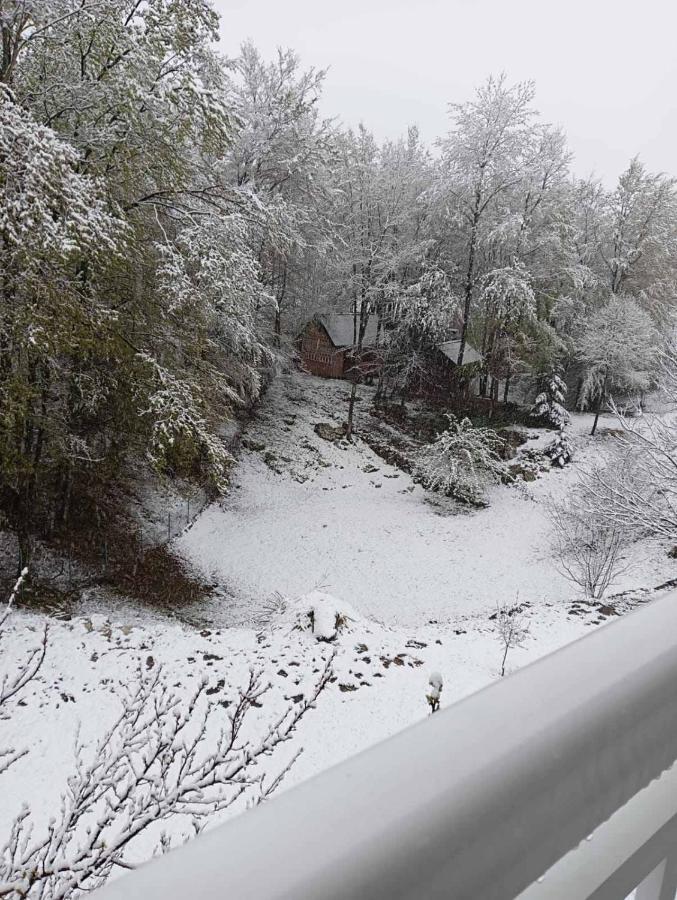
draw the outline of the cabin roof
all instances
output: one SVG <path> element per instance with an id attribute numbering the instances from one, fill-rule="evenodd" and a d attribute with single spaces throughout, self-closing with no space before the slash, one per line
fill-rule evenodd
<path id="1" fill-rule="evenodd" d="M 337 348 L 343 348 L 352 347 L 355 342 L 355 319 L 353 313 L 318 313 L 314 319 L 324 328 L 332 343 Z M 454 364 L 457 365 L 461 341 L 456 330 L 452 330 L 453 338 L 437 345 L 437 349 Z M 362 346 L 366 348 L 376 345 L 378 336 L 378 318 L 372 315 L 368 320 Z M 463 365 L 483 362 L 483 357 L 470 343 L 466 343 L 464 354 Z"/>
<path id="2" fill-rule="evenodd" d="M 317 316 L 317 320 L 325 329 L 334 346 L 338 348 L 354 346 L 355 320 L 353 314 L 325 313 Z M 363 347 L 376 345 L 378 332 L 378 321 L 373 315 L 369 317 L 363 341 Z"/>
<path id="3" fill-rule="evenodd" d="M 438 344 L 438 348 L 443 354 L 447 358 L 457 366 L 461 342 L 459 338 Z M 466 342 L 462 365 L 466 365 L 474 363 L 483 363 L 483 356 L 470 344 Z"/>

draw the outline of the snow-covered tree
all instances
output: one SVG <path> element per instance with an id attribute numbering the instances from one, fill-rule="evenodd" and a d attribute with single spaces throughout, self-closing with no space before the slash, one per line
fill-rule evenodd
<path id="1" fill-rule="evenodd" d="M 402 289 L 400 297 L 388 318 L 388 340 L 385 348 L 377 395 L 379 399 L 389 390 L 392 397 L 398 391 L 403 399 L 409 389 L 426 384 L 430 377 L 430 358 L 439 344 L 447 339 L 454 330 L 459 308 L 458 299 L 445 272 L 429 260 L 423 260 L 420 269 L 420 277 Z"/>
<path id="2" fill-rule="evenodd" d="M 502 651 L 500 675 L 504 678 L 508 655 L 511 649 L 522 648 L 530 633 L 530 626 L 526 615 L 518 603 L 511 605 L 504 603 L 498 603 L 492 619 Z"/>
<path id="3" fill-rule="evenodd" d="M 650 536 L 677 541 L 677 429 L 673 412 L 677 407 L 677 354 L 674 348 L 660 356 L 659 386 L 670 411 L 665 414 L 649 414 L 629 420 L 615 407 L 615 413 L 622 432 L 611 447 L 608 457 L 585 471 L 582 476 L 583 489 L 579 496 L 579 503 L 585 514 L 600 517 L 608 527 L 621 533 L 629 540 Z"/>
<path id="4" fill-rule="evenodd" d="M 229 62 L 226 98 L 241 123 L 227 153 L 229 168 L 238 187 L 255 194 L 263 205 L 257 228 L 258 259 L 264 281 L 274 300 L 274 341 L 279 346 L 282 330 L 283 311 L 311 303 L 314 297 L 307 297 L 307 268 L 312 268 L 313 254 L 326 252 L 331 242 L 331 226 L 328 219 L 330 190 L 328 169 L 334 150 L 334 131 L 331 121 L 321 118 L 318 107 L 326 71 L 311 68 L 303 71 L 298 55 L 290 50 L 279 50 L 274 61 L 267 63 L 250 42 L 243 44 L 237 58 Z"/>
<path id="5" fill-rule="evenodd" d="M 551 461 L 552 465 L 561 468 L 573 461 L 574 455 L 574 446 L 570 436 L 565 429 L 564 425 L 561 425 L 558 432 L 551 442 L 546 446 L 543 452 Z"/>
<path id="6" fill-rule="evenodd" d="M 30 556 L 30 538 L 45 474 L 50 474 L 73 458 L 76 434 L 72 424 L 73 411 L 86 405 L 89 411 L 107 402 L 110 385 L 101 382 L 92 363 L 93 350 L 108 361 L 118 316 L 102 287 L 105 272 L 122 248 L 126 233 L 117 209 L 106 201 L 104 184 L 80 172 L 81 156 L 51 129 L 38 123 L 16 103 L 13 94 L 0 84 L 0 348 L 0 495 L 3 512 L 18 535 L 24 563 Z M 82 437 L 77 455 L 96 454 L 96 450 Z"/>
<path id="7" fill-rule="evenodd" d="M 361 126 L 357 132 L 342 135 L 338 145 L 340 153 L 334 183 L 337 200 L 334 210 L 336 229 L 335 247 L 328 261 L 328 286 L 332 293 L 334 304 L 353 313 L 355 339 L 351 354 L 357 361 L 362 357 L 367 326 L 376 320 L 379 334 L 383 335 L 386 324 L 397 320 L 404 299 L 408 271 L 414 267 L 419 274 L 426 242 L 419 234 L 422 189 L 426 179 L 428 160 L 415 129 L 410 129 L 407 139 L 378 145 L 371 133 Z M 351 433 L 356 386 L 362 376 L 360 366 L 356 365 L 353 372 L 353 387 L 348 413 L 348 434 Z"/>
<path id="8" fill-rule="evenodd" d="M 658 336 L 653 322 L 648 314 L 631 297 L 614 295 L 591 318 L 578 343 L 578 356 L 584 368 L 584 378 L 578 404 L 582 409 L 593 408 L 595 414 L 591 434 L 595 433 L 603 404 L 615 395 L 640 396 L 649 389 L 656 375 L 658 346 Z"/>
<path id="9" fill-rule="evenodd" d="M 449 134 L 441 143 L 443 157 L 442 180 L 438 193 L 450 225 L 463 228 L 464 248 L 461 265 L 463 304 L 459 366 L 463 361 L 478 275 L 477 271 L 479 252 L 496 206 L 521 180 L 531 160 L 536 112 L 533 106 L 534 86 L 530 81 L 509 87 L 504 74 L 497 78 L 491 77 L 478 89 L 473 100 L 460 104 L 450 104 L 452 126 Z"/>
<path id="10" fill-rule="evenodd" d="M 163 469 L 183 462 L 192 471 L 205 470 L 214 483 L 223 485 L 228 458 L 217 430 L 235 406 L 257 398 L 270 361 L 264 320 L 274 305 L 263 284 L 260 236 L 265 230 L 267 246 L 288 246 L 290 227 L 279 199 L 258 197 L 233 174 L 230 149 L 245 123 L 239 119 L 226 70 L 212 50 L 219 22 L 209 0 L 110 0 L 104 3 L 73 0 L 24 1 L 0 6 L 4 77 L 12 92 L 2 86 L 0 152 L 0 245 L 4 301 L 0 315 L 3 355 L 0 367 L 0 504 L 27 557 L 30 530 L 48 530 L 66 523 L 72 491 L 105 470 L 110 484 L 132 455 L 142 455 Z M 290 179 L 296 177 L 293 154 L 287 160 Z"/>
<path id="11" fill-rule="evenodd" d="M 677 208 L 676 180 L 665 175 L 648 173 L 639 158 L 635 157 L 619 178 L 616 189 L 609 195 L 606 206 L 604 237 L 599 243 L 599 253 L 605 267 L 611 292 L 615 294 L 634 293 L 636 297 L 647 290 L 647 302 L 659 303 L 662 298 L 656 288 L 667 269 L 674 276 L 677 259 L 677 225 L 675 219 Z M 651 283 L 647 283 L 647 274 Z"/>
<path id="12" fill-rule="evenodd" d="M 449 427 L 429 446 L 420 452 L 415 472 L 416 478 L 429 490 L 441 492 L 462 502 L 480 506 L 485 504 L 485 490 L 489 484 L 499 482 L 505 477 L 505 467 L 498 454 L 501 442 L 497 434 L 489 428 L 475 427 L 468 418 L 458 420 L 454 415 L 448 415 Z"/>
<path id="13" fill-rule="evenodd" d="M 551 313 L 559 333 L 567 344 L 571 361 L 576 368 L 576 346 L 580 336 L 586 333 L 590 319 L 614 296 L 629 296 L 663 328 L 670 317 L 677 266 L 677 218 L 675 214 L 675 181 L 665 175 L 648 173 L 639 159 L 633 159 L 614 190 L 608 190 L 596 179 L 575 180 L 562 195 L 559 216 L 559 278 L 551 285 L 558 296 Z"/>
<path id="14" fill-rule="evenodd" d="M 570 422 L 570 416 L 565 406 L 567 390 L 566 384 L 557 372 L 550 372 L 542 380 L 543 389 L 536 397 L 531 409 L 531 415 L 536 419 L 544 421 L 549 425 L 556 428 L 561 428 Z"/>
<path id="15" fill-rule="evenodd" d="M 498 378 L 505 379 L 505 399 L 507 399 L 510 380 L 516 369 L 516 358 L 515 347 L 526 327 L 536 318 L 536 301 L 529 274 L 521 263 L 515 261 L 513 265 L 489 271 L 481 280 L 479 316 L 482 320 L 482 338 L 481 349 L 487 369 L 492 379 L 491 396 L 498 400 Z"/>

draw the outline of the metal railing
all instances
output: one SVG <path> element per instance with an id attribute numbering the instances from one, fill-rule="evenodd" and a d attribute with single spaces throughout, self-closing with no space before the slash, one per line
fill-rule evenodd
<path id="1" fill-rule="evenodd" d="M 313 898 L 351 900 L 449 898 L 456 900 L 558 900 L 622 900 L 638 886 L 637 900 L 674 900 L 677 883 L 677 773 L 668 771 L 677 757 L 677 593 L 671 593 L 579 640 L 266 803 L 210 831 L 189 844 L 109 884 L 99 894 L 100 900 L 270 900 Z"/>

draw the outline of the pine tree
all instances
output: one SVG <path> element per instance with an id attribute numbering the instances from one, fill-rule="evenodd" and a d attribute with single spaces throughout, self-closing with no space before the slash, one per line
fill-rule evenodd
<path id="1" fill-rule="evenodd" d="M 531 409 L 531 415 L 535 418 L 543 421 L 554 428 L 561 428 L 570 422 L 570 416 L 565 407 L 567 388 L 566 384 L 557 372 L 551 372 L 544 379 L 543 389 L 536 397 Z"/>
<path id="2" fill-rule="evenodd" d="M 570 437 L 562 424 L 558 433 L 546 447 L 544 451 L 545 455 L 550 458 L 552 465 L 562 468 L 573 460 L 574 454 L 574 448 Z"/>

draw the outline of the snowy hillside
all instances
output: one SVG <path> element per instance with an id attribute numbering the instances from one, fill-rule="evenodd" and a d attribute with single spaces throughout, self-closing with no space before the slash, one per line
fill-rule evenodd
<path id="1" fill-rule="evenodd" d="M 502 649 L 496 619 L 496 604 L 520 604 L 529 630 L 522 647 L 509 650 L 508 672 L 601 625 L 614 610 L 579 600 L 571 584 L 554 568 L 545 500 L 551 492 L 565 493 L 576 476 L 576 466 L 543 474 L 537 481 L 493 488 L 489 509 L 470 510 L 426 493 L 408 474 L 384 462 L 363 442 L 326 441 L 315 432 L 316 423 L 339 424 L 347 395 L 346 385 L 295 375 L 277 380 L 244 437 L 242 454 L 229 497 L 208 507 L 173 546 L 189 565 L 218 583 L 216 593 L 186 609 L 182 620 L 93 593 L 69 619 L 51 621 L 46 663 L 3 729 L 11 746 L 29 748 L 5 786 L 0 825 L 4 829 L 27 801 L 40 822 L 54 809 L 73 764 L 76 734 L 90 749 L 119 711 L 122 691 L 139 676 L 160 670 L 181 697 L 188 697 L 200 679 L 207 679 L 207 696 L 216 703 L 215 727 L 224 722 L 252 666 L 272 685 L 246 723 L 252 739 L 289 705 L 307 696 L 327 661 L 333 656 L 333 678 L 291 738 L 256 769 L 270 779 L 303 747 L 284 784 L 293 784 L 426 716 L 430 672 L 442 675 L 442 707 L 500 677 Z M 657 585 L 675 576 L 675 565 L 658 543 L 633 548 L 634 566 L 615 587 L 624 591 Z M 20 612 L 12 618 L 10 648 L 17 658 L 38 639 L 42 617 Z M 576 423 L 580 462 L 590 452 L 583 433 L 590 419 L 581 417 Z M 176 836 L 191 830 L 185 816 L 168 823 Z M 359 428 L 367 432 L 368 406 L 359 403 Z M 147 835 L 133 851 L 141 856 L 153 850 Z M 242 808 L 251 792 L 216 819 Z M 282 408 L 284 427 L 274 424 Z M 544 439 L 533 430 L 532 445 Z"/>
<path id="2" fill-rule="evenodd" d="M 218 580 L 233 595 L 233 621 L 240 621 L 238 609 L 252 610 L 276 592 L 294 596 L 318 587 L 349 601 L 364 615 L 391 625 L 417 626 L 430 621 L 454 620 L 494 608 L 497 600 L 542 604 L 563 602 L 572 596 L 572 586 L 554 566 L 546 499 L 567 493 L 587 455 L 601 452 L 586 435 L 591 417 L 577 415 L 575 427 L 581 452 L 577 465 L 561 471 L 554 469 L 534 482 L 492 488 L 490 510 L 473 511 L 415 485 L 409 475 L 383 461 L 361 439 L 354 443 L 325 441 L 314 431 L 317 423 L 341 424 L 350 389 L 342 383 L 296 376 L 277 379 L 244 440 L 251 449 L 243 454 L 229 498 L 211 506 L 173 546 L 208 577 Z M 626 578 L 615 586 L 617 591 L 647 584 L 675 571 L 660 548 L 650 554 L 643 546 Z M 358 430 L 369 431 L 372 419 L 365 390 L 364 401 L 358 405 Z M 541 445 L 550 435 L 531 428 L 532 439 L 524 447 Z"/>

